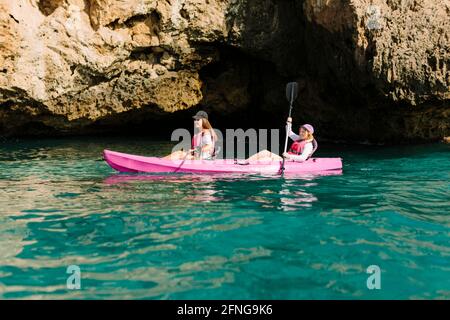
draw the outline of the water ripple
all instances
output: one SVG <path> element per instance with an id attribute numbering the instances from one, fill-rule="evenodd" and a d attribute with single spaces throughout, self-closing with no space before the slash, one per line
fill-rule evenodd
<path id="1" fill-rule="evenodd" d="M 346 299 L 351 298 L 386 299 L 450 299 L 450 256 L 449 147 L 444 145 L 374 149 L 370 148 L 333 150 L 322 146 L 322 156 L 339 155 L 344 158 L 344 174 L 327 176 L 279 177 L 251 175 L 213 176 L 191 175 L 117 175 L 99 159 L 104 147 L 139 154 L 161 155 L 171 149 L 170 143 L 108 139 L 86 141 L 61 139 L 3 145 L 0 159 L 0 298 L 33 299 L 196 299 Z M 383 290 L 376 293 L 366 289 L 366 267 L 373 264 L 379 265 L 383 275 Z M 74 264 L 81 267 L 82 290 L 66 289 L 66 267 Z"/>

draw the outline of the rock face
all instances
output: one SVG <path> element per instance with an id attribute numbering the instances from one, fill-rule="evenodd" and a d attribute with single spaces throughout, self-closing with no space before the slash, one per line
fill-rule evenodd
<path id="1" fill-rule="evenodd" d="M 309 61 L 314 61 L 316 65 L 324 66 L 318 70 L 333 74 L 327 79 L 334 79 L 338 90 L 344 89 L 345 93 L 339 96 L 349 108 L 350 113 L 340 120 L 351 124 L 356 131 L 343 136 L 350 138 L 363 135 L 371 140 L 396 140 L 401 137 L 407 140 L 424 139 L 435 139 L 449 133 L 450 112 L 450 1 L 381 0 L 337 1 L 327 1 L 307 0 L 304 7 L 306 19 L 319 29 L 318 33 L 311 31 L 320 42 L 316 50 L 325 53 L 319 57 L 310 57 Z M 346 121 L 352 114 L 356 122 Z M 311 39 L 306 43 L 315 41 Z"/>
<path id="2" fill-rule="evenodd" d="M 110 130 L 128 124 L 144 123 L 157 126 L 161 119 L 172 119 L 186 110 L 199 105 L 214 114 L 219 125 L 233 127 L 229 119 L 241 118 L 242 125 L 277 127 L 287 115 L 284 88 L 286 81 L 298 81 L 301 89 L 294 113 L 294 119 L 315 123 L 319 137 L 355 141 L 408 141 L 440 139 L 450 133 L 450 0 L 258 0 L 13 0 L 0 0 L 0 134 L 7 135 L 46 133 L 51 134 L 74 134 L 103 129 L 106 123 Z"/>

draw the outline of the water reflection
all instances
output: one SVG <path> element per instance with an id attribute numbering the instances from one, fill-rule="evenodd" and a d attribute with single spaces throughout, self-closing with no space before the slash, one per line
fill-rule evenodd
<path id="1" fill-rule="evenodd" d="M 295 211 L 299 209 L 301 207 L 311 207 L 313 202 L 317 201 L 319 199 L 316 197 L 312 195 L 314 194 L 305 192 L 299 191 L 296 192 L 293 192 L 293 196 L 291 193 L 290 197 L 282 197 L 280 198 L 281 204 L 281 208 L 285 211 Z"/>
<path id="2" fill-rule="evenodd" d="M 170 192 L 183 201 L 194 203 L 216 202 L 239 203 L 245 200 L 253 204 L 257 203 L 263 208 L 285 211 L 293 211 L 311 207 L 314 202 L 318 201 L 318 197 L 313 194 L 312 190 L 318 186 L 317 180 L 324 176 L 335 175 L 342 175 L 342 170 L 327 172 L 317 174 L 276 176 L 272 175 L 226 174 L 202 175 L 192 174 L 114 174 L 106 178 L 103 183 L 110 186 L 141 189 L 146 185 L 150 188 L 164 185 L 171 186 Z"/>
<path id="3" fill-rule="evenodd" d="M 102 182 L 105 184 L 114 186 L 133 185 L 137 183 L 138 188 L 140 183 L 155 182 L 167 184 L 171 184 L 173 193 L 177 195 L 184 195 L 183 199 L 190 202 L 210 202 L 222 200 L 222 197 L 215 196 L 218 194 L 214 182 L 222 177 L 216 176 L 181 174 L 142 175 L 137 174 L 131 175 L 115 174 L 108 177 Z"/>

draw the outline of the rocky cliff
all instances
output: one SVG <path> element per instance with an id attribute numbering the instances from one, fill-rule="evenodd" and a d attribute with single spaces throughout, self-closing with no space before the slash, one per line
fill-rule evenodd
<path id="1" fill-rule="evenodd" d="M 385 142 L 431 140 L 450 135 L 450 0 L 174 0 L 0 0 L 0 135 L 37 134 L 74 134 L 116 129 L 126 126 L 158 127 L 161 123 L 174 125 L 197 107 L 205 108 L 220 126 L 233 127 L 240 126 L 279 127 L 287 114 L 283 87 L 287 81 L 299 81 L 300 93 L 294 109 L 294 119 L 315 124 L 319 137 L 335 140 Z"/>

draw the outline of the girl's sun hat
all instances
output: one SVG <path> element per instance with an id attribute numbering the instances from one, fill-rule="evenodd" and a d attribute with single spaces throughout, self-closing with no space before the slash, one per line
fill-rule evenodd
<path id="1" fill-rule="evenodd" d="M 305 125 L 300 126 L 310 132 L 312 134 L 314 133 L 314 129 L 312 125 L 308 124 L 303 124 Z"/>

